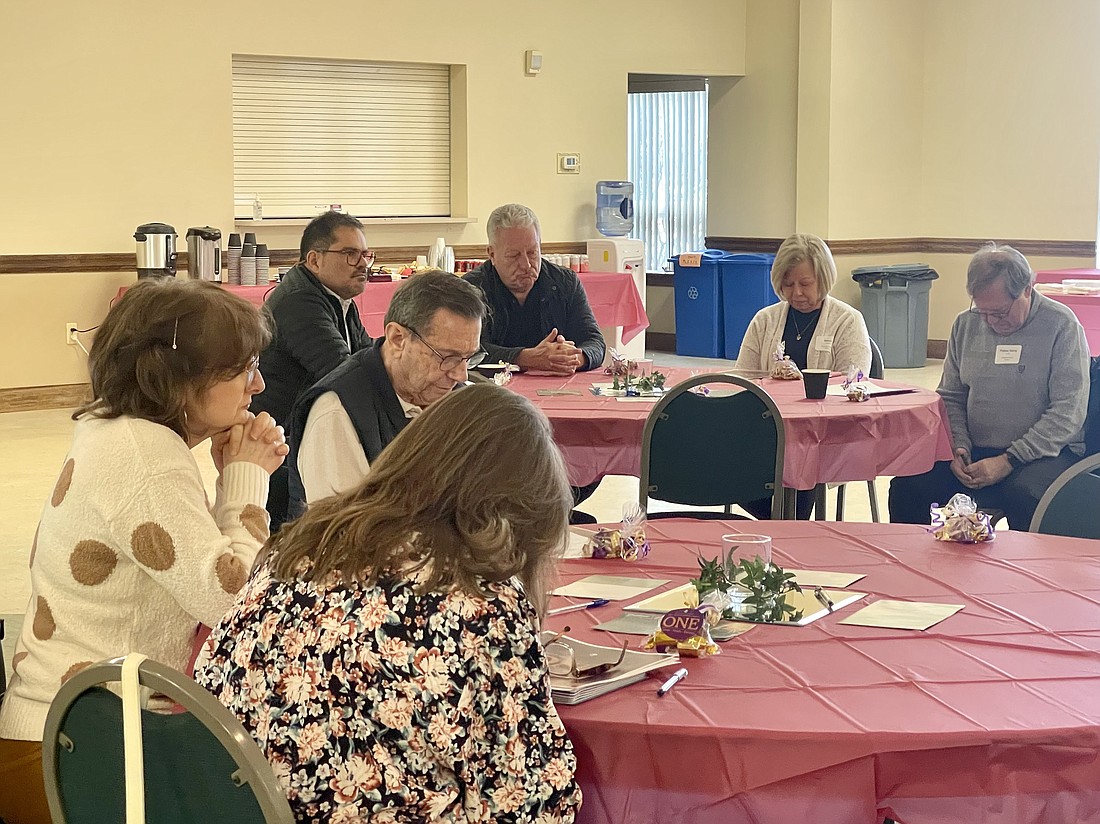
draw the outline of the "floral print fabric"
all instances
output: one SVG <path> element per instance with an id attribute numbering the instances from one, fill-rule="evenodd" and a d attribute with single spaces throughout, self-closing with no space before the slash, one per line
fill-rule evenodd
<path id="1" fill-rule="evenodd" d="M 325 582 L 277 581 L 262 569 L 246 585 L 237 603 L 210 635 L 198 659 L 195 678 L 238 716 L 268 757 L 299 821 L 445 822 L 571 822 L 581 801 L 572 747 L 550 698 L 546 664 L 536 633 L 534 612 L 518 582 L 486 584 L 487 599 L 461 592 L 416 594 L 411 580 L 385 581 L 372 588 L 330 576 Z"/>

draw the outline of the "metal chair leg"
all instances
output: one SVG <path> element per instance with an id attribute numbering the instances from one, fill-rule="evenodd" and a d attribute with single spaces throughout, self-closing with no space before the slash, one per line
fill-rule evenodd
<path id="1" fill-rule="evenodd" d="M 836 521 L 839 522 L 843 521 L 846 484 L 842 484 L 837 485 L 836 494 Z"/>
<path id="2" fill-rule="evenodd" d="M 823 521 L 827 519 L 826 504 L 826 497 L 827 487 L 825 483 L 820 483 L 815 486 L 814 493 L 814 516 L 816 520 Z"/>
<path id="3" fill-rule="evenodd" d="M 873 480 L 867 481 L 870 506 L 871 512 L 872 522 L 876 523 L 880 522 L 879 510 L 876 485 Z"/>

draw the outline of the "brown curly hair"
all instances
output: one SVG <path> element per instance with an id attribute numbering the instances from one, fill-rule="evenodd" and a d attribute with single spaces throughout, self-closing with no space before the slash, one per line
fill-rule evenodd
<path id="1" fill-rule="evenodd" d="M 261 313 L 245 300 L 210 282 L 158 278 L 142 280 L 128 289 L 108 313 L 96 335 L 89 354 L 92 399 L 75 410 L 73 420 L 85 414 L 102 418 L 137 417 L 165 425 L 187 440 L 185 407 L 214 383 L 240 374 L 271 340 L 269 328 Z"/>

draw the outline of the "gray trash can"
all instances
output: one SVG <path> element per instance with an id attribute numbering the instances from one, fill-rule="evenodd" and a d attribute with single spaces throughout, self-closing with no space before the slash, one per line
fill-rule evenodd
<path id="1" fill-rule="evenodd" d="M 929 296 L 932 281 L 938 278 L 938 273 L 924 264 L 898 264 L 892 265 L 860 267 L 852 271 L 852 277 L 861 286 L 861 310 L 870 335 L 882 350 L 884 366 L 891 368 L 912 368 L 924 366 L 926 362 L 928 330 Z"/>

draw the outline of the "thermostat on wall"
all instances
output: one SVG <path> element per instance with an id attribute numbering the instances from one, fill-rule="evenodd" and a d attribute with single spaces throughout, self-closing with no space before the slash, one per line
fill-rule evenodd
<path id="1" fill-rule="evenodd" d="M 558 173 L 578 173 L 580 168 L 579 154 L 573 153 L 557 153 L 558 165 Z"/>

